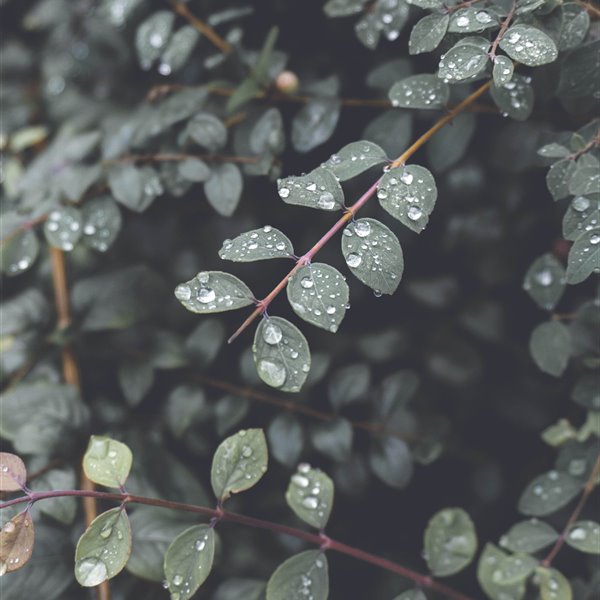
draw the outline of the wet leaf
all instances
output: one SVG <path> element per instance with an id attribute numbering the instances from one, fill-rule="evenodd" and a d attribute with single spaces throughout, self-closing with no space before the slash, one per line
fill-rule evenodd
<path id="1" fill-rule="evenodd" d="M 319 469 L 315 469 L 306 463 L 301 463 L 298 467 L 297 472 L 292 476 L 286 492 L 286 500 L 288 505 L 301 520 L 318 529 L 323 529 L 327 523 L 332 509 L 334 494 L 334 485 L 331 479 Z"/>
<path id="2" fill-rule="evenodd" d="M 532 113 L 534 101 L 534 93 L 529 78 L 514 74 L 510 81 L 500 86 L 494 85 L 490 88 L 490 93 L 495 103 L 500 111 L 513 119 L 520 121 L 527 120 Z"/>
<path id="3" fill-rule="evenodd" d="M 246 232 L 231 240 L 224 240 L 222 249 L 218 252 L 221 259 L 237 262 L 249 262 L 274 258 L 289 258 L 294 252 L 292 244 L 285 234 L 273 227 L 266 225 L 264 227 Z"/>
<path id="4" fill-rule="evenodd" d="M 364 172 L 373 167 L 381 165 L 387 162 L 387 157 L 383 149 L 372 142 L 363 140 L 348 144 L 332 155 L 324 164 L 335 176 L 340 181 L 346 181 Z"/>
<path id="5" fill-rule="evenodd" d="M 501 586 L 514 586 L 525 582 L 537 565 L 538 561 L 528 554 L 522 553 L 518 553 L 502 558 L 494 570 L 492 576 L 493 581 Z"/>
<path id="6" fill-rule="evenodd" d="M 521 513 L 530 516 L 542 516 L 554 513 L 567 504 L 580 493 L 582 484 L 566 473 L 554 470 L 537 477 L 529 483 L 519 499 L 518 508 Z"/>
<path id="7" fill-rule="evenodd" d="M 121 229 L 122 221 L 121 213 L 118 205 L 111 198 L 97 198 L 86 202 L 82 209 L 82 226 L 83 242 L 90 247 L 96 250 L 103 252 L 107 250 L 112 245 Z"/>
<path id="8" fill-rule="evenodd" d="M 161 75 L 166 76 L 171 74 L 181 69 L 185 64 L 189 58 L 200 36 L 199 32 L 192 25 L 184 25 L 173 34 L 168 45 L 162 54 L 158 70 Z"/>
<path id="9" fill-rule="evenodd" d="M 18 514 L 4 524 L 0 532 L 0 576 L 17 570 L 23 567 L 30 560 L 33 549 L 35 535 L 33 522 L 28 511 L 25 511 Z"/>
<path id="10" fill-rule="evenodd" d="M 211 471 L 211 481 L 213 490 L 220 503 L 224 502 L 232 495 L 253 487 L 262 477 L 267 470 L 268 456 L 268 450 L 264 434 L 261 429 L 249 429 L 240 431 L 224 440 L 219 446 L 214 454 Z"/>
<path id="11" fill-rule="evenodd" d="M 272 575 L 267 585 L 266 600 L 306 600 L 309 596 L 314 600 L 327 600 L 329 592 L 328 562 L 325 554 L 319 550 L 309 550 L 289 558 L 278 567 Z"/>
<path id="12" fill-rule="evenodd" d="M 297 327 L 285 319 L 278 317 L 270 317 L 262 321 L 257 328 L 252 349 L 257 372 L 263 382 L 282 391 L 295 392 L 299 391 L 305 382 L 310 370 L 311 358 L 309 347 L 305 337 Z"/>
<path id="13" fill-rule="evenodd" d="M 306 175 L 298 176 L 292 176 L 282 179 L 278 179 L 278 193 L 282 200 L 288 204 L 293 204 L 331 211 L 340 210 L 344 203 L 344 193 L 339 183 L 331 169 L 323 167 L 318 167 Z"/>
<path id="14" fill-rule="evenodd" d="M 552 62 L 558 57 L 558 51 L 554 42 L 548 35 L 539 29 L 528 25 L 518 24 L 510 27 L 503 36 L 499 45 L 511 58 L 527 66 L 538 66 Z"/>
<path id="15" fill-rule="evenodd" d="M 35 491 L 64 490 L 76 489 L 77 485 L 74 468 L 70 467 L 53 469 L 36 477 L 30 487 Z M 50 516 L 60 522 L 67 525 L 72 524 L 76 516 L 77 510 L 77 498 L 73 497 L 57 497 L 55 498 L 48 498 L 38 504 L 39 510 L 43 513 Z"/>
<path id="16" fill-rule="evenodd" d="M 130 449 L 123 443 L 104 436 L 91 436 L 83 461 L 83 468 L 87 477 L 95 483 L 109 487 L 118 488 L 124 485 L 131 468 L 133 457 Z"/>
<path id="17" fill-rule="evenodd" d="M 448 30 L 453 33 L 460 33 L 458 34 L 481 32 L 489 28 L 494 28 L 498 26 L 498 22 L 493 13 L 482 10 L 476 7 L 468 7 L 464 8 L 460 8 L 452 13 Z"/>
<path id="18" fill-rule="evenodd" d="M 393 106 L 403 108 L 426 109 L 437 109 L 442 108 L 447 104 L 449 96 L 449 86 L 435 74 L 418 75 L 410 76 L 395 83 L 389 91 L 389 98 Z"/>
<path id="19" fill-rule="evenodd" d="M 162 10 L 156 12 L 146 19 L 137 29 L 135 43 L 139 61 L 142 68 L 146 70 L 150 68 L 153 62 L 158 58 L 165 48 L 170 38 L 175 16 L 175 12 L 168 10 Z"/>
<path id="20" fill-rule="evenodd" d="M 15 454 L 4 452 L 0 452 L 0 492 L 18 491 L 22 490 L 27 480 L 27 473 L 25 465 L 21 458 Z"/>
<path id="21" fill-rule="evenodd" d="M 80 210 L 74 207 L 69 207 L 65 206 L 52 211 L 48 216 L 44 224 L 44 232 L 47 242 L 53 246 L 65 251 L 71 251 L 79 240 L 82 234 L 82 218 Z"/>
<path id="22" fill-rule="evenodd" d="M 559 38 L 557 42 L 558 49 L 561 51 L 570 50 L 580 45 L 584 40 L 589 29 L 590 23 L 590 17 L 584 6 L 581 6 L 574 2 L 570 2 L 562 5 L 562 20 Z"/>
<path id="23" fill-rule="evenodd" d="M 560 572 L 552 568 L 538 568 L 537 573 L 540 580 L 539 584 L 540 590 L 541 600 L 572 600 L 573 595 L 570 583 Z"/>
<path id="24" fill-rule="evenodd" d="M 574 523 L 570 528 L 566 536 L 566 541 L 568 545 L 582 552 L 592 554 L 600 554 L 600 524 L 594 521 L 588 520 L 582 520 Z"/>
<path id="25" fill-rule="evenodd" d="M 544 372 L 557 377 L 561 375 L 566 369 L 571 353 L 571 336 L 568 328 L 562 323 L 558 321 L 548 321 L 537 326 L 533 331 L 530 338 L 529 346 L 530 352 L 537 366 Z"/>
<path id="26" fill-rule="evenodd" d="M 339 119 L 341 104 L 337 98 L 315 98 L 304 105 L 292 120 L 291 143 L 299 153 L 306 153 L 327 141 L 331 137 Z"/>
<path id="27" fill-rule="evenodd" d="M 471 78 L 477 75 L 483 71 L 487 65 L 488 57 L 486 51 L 474 45 L 466 44 L 457 44 L 440 58 L 438 76 L 446 81 L 456 82 Z"/>
<path id="28" fill-rule="evenodd" d="M 567 197 L 569 194 L 569 183 L 577 168 L 575 162 L 570 160 L 562 160 L 553 164 L 550 168 L 546 176 L 546 180 L 547 186 L 555 201 Z"/>
<path id="29" fill-rule="evenodd" d="M 500 546 L 514 552 L 519 552 L 534 553 L 546 547 L 555 542 L 558 538 L 558 534 L 554 528 L 543 521 L 534 518 L 517 523 L 504 535 L 500 539 Z"/>
<path id="30" fill-rule="evenodd" d="M 576 240 L 587 232 L 592 230 L 600 224 L 600 200 L 591 200 L 583 196 L 577 196 L 572 201 L 564 216 L 562 226 L 563 235 L 564 239 L 572 241 Z"/>
<path id="31" fill-rule="evenodd" d="M 477 570 L 477 578 L 482 588 L 491 600 L 502 600 L 509 597 L 513 600 L 521 600 L 525 595 L 525 586 L 523 582 L 507 586 L 503 586 L 495 581 L 494 576 L 499 564 L 509 556 L 493 544 L 487 543 L 480 557 Z"/>
<path id="32" fill-rule="evenodd" d="M 409 53 L 412 55 L 433 51 L 441 42 L 447 32 L 450 17 L 446 14 L 433 13 L 420 19 L 412 29 L 409 42 Z"/>
<path id="33" fill-rule="evenodd" d="M 0 271 L 10 276 L 18 275 L 28 270 L 34 264 L 39 252 L 39 242 L 35 233 L 29 229 L 19 231 L 13 236 L 3 245 L 0 257 Z"/>
<path id="34" fill-rule="evenodd" d="M 217 151 L 224 146 L 227 140 L 227 130 L 221 120 L 208 112 L 202 112 L 197 114 L 189 120 L 183 133 L 184 139 L 191 139 L 203 148 L 211 152 Z"/>
<path id="35" fill-rule="evenodd" d="M 565 287 L 565 271 L 561 263 L 552 255 L 548 253 L 538 258 L 532 263 L 527 272 L 524 279 L 523 287 L 534 301 L 542 308 L 546 310 L 552 310 L 556 305 L 564 293 Z"/>

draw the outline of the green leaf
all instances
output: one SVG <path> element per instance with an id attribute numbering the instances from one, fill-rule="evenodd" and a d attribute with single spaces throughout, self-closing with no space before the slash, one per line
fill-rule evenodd
<path id="1" fill-rule="evenodd" d="M 503 36 L 499 45 L 511 58 L 527 66 L 538 66 L 550 63 L 556 60 L 558 55 L 558 51 L 554 42 L 548 35 L 539 29 L 528 25 L 518 24 L 510 27 Z"/>
<path id="2" fill-rule="evenodd" d="M 567 366 L 571 352 L 571 336 L 568 328 L 562 323 L 558 321 L 548 321 L 537 326 L 533 331 L 530 338 L 529 347 L 532 357 L 539 368 L 544 372 L 553 376 L 558 377 L 564 372 Z"/>
<path id="3" fill-rule="evenodd" d="M 409 144 L 412 138 L 412 114 L 391 109 L 380 113 L 372 120 L 367 125 L 363 131 L 361 138 L 377 144 L 389 156 L 399 156 Z"/>
<path id="4" fill-rule="evenodd" d="M 292 121 L 291 140 L 294 149 L 301 153 L 307 153 L 325 142 L 331 137 L 339 119 L 341 104 L 337 98 L 322 97 L 314 99 L 305 104 L 295 116 Z"/>
<path id="5" fill-rule="evenodd" d="M 507 84 L 512 79 L 514 72 L 514 64 L 508 57 L 501 55 L 494 57 L 493 68 L 493 79 L 495 87 L 501 87 Z"/>
<path id="6" fill-rule="evenodd" d="M 488 60 L 488 56 L 486 52 L 475 45 L 465 44 L 457 44 L 440 57 L 438 76 L 446 81 L 460 81 L 471 78 L 482 72 L 485 68 Z"/>
<path id="7" fill-rule="evenodd" d="M 246 578 L 230 578 L 219 585 L 212 599 L 213 600 L 264 600 L 266 589 L 266 582 L 258 580 Z"/>
<path id="8" fill-rule="evenodd" d="M 232 395 L 227 395 L 219 400 L 214 407 L 214 413 L 215 417 L 217 434 L 221 436 L 236 426 L 241 421 L 242 421 L 248 412 L 249 404 L 248 400 Z"/>
<path id="9" fill-rule="evenodd" d="M 473 560 L 477 547 L 477 538 L 474 526 L 469 516 L 464 510 L 457 508 L 447 508 L 436 513 L 429 522 L 424 535 L 424 548 L 427 563 L 431 571 L 435 576 L 442 577 L 454 574 L 462 570 Z"/>
<path id="10" fill-rule="evenodd" d="M 124 396 L 129 405 L 135 406 L 140 403 L 154 382 L 154 369 L 152 364 L 146 359 L 141 359 L 137 360 L 127 360 L 121 363 L 118 368 L 118 373 L 119 383 Z"/>
<path id="11" fill-rule="evenodd" d="M 344 277 L 335 268 L 323 263 L 313 263 L 300 267 L 290 278 L 287 287 L 287 294 L 289 302 L 296 314 L 306 321 L 331 332 L 336 332 L 346 312 L 349 299 L 349 289 Z"/>
<path id="12" fill-rule="evenodd" d="M 185 342 L 185 347 L 190 358 L 195 364 L 203 367 L 211 364 L 218 354 L 225 340 L 226 332 L 225 326 L 218 318 L 210 318 L 203 321 L 190 333 Z"/>
<path id="13" fill-rule="evenodd" d="M 217 449 L 213 458 L 211 472 L 211 482 L 214 493 L 220 502 L 224 502 L 232 495 L 253 487 L 262 477 L 267 470 L 268 452 L 264 432 L 260 429 L 249 429 L 240 431 L 224 440 Z"/>
<path id="14" fill-rule="evenodd" d="M 600 69 L 598 69 L 598 57 L 600 50 L 600 40 L 595 40 L 580 46 L 569 53 L 561 63 L 560 78 L 558 90 L 558 94 L 562 97 L 567 98 L 581 98 L 595 93 L 600 88 Z"/>
<path id="15" fill-rule="evenodd" d="M 132 539 L 130 524 L 125 509 L 118 507 L 107 511 L 95 518 L 78 541 L 75 554 L 75 576 L 80 585 L 87 587 L 94 587 L 105 581 L 114 577 L 124 568 L 130 555 Z"/>
<path id="16" fill-rule="evenodd" d="M 555 201 L 565 198 L 569 195 L 569 183 L 577 167 L 573 160 L 562 160 L 553 164 L 550 168 L 546 176 L 546 180 L 547 186 Z"/>
<path id="17" fill-rule="evenodd" d="M 580 166 L 578 165 L 569 182 L 569 193 L 576 195 L 581 195 L 600 194 L 600 174 L 597 165 L 591 166 Z"/>
<path id="18" fill-rule="evenodd" d="M 521 600 L 525 594 L 525 587 L 524 582 L 520 582 L 514 585 L 506 586 L 499 585 L 495 580 L 494 577 L 499 564 L 506 559 L 507 554 L 489 542 L 485 547 L 479 559 L 477 571 L 477 578 L 481 586 L 487 595 L 491 600 L 502 600 L 509 598 L 512 600 Z"/>
<path id="19" fill-rule="evenodd" d="M 369 454 L 369 464 L 375 475 L 382 481 L 393 488 L 402 489 L 406 487 L 411 480 L 414 468 L 413 465 L 413 458 L 410 450 L 404 441 L 396 437 L 385 436 L 374 445 Z"/>
<path id="20" fill-rule="evenodd" d="M 305 382 L 310 370 L 311 358 L 309 346 L 301 331 L 294 325 L 285 319 L 278 317 L 270 317 L 262 321 L 257 328 L 252 349 L 257 372 L 263 382 L 282 391 L 295 392 L 299 391 Z"/>
<path id="21" fill-rule="evenodd" d="M 545 145 L 541 148 L 537 152 L 540 156 L 548 158 L 564 158 L 570 155 L 571 153 L 570 149 L 560 144 L 556 143 L 551 143 Z"/>
<path id="22" fill-rule="evenodd" d="M 82 219 L 80 210 L 74 207 L 60 207 L 49 214 L 47 219 L 44 224 L 44 233 L 47 241 L 51 245 L 65 251 L 71 251 L 79 240 L 82 234 Z"/>
<path id="23" fill-rule="evenodd" d="M 394 600 L 427 600 L 427 598 L 422 590 L 416 588 L 411 590 L 406 591 L 395 597 Z"/>
<path id="24" fill-rule="evenodd" d="M 328 0 L 323 7 L 323 9 L 326 15 L 331 18 L 348 16 L 359 13 L 368 0 Z"/>
<path id="25" fill-rule="evenodd" d="M 423 9 L 438 9 L 444 6 L 443 0 L 406 0 L 408 4 L 416 6 Z"/>
<path id="26" fill-rule="evenodd" d="M 388 227 L 374 219 L 364 218 L 355 221 L 345 227 L 341 241 L 342 250 L 346 263 L 356 277 L 379 294 L 393 294 L 397 288 L 403 273 L 404 265 L 402 249 L 396 236 Z"/>
<path id="27" fill-rule="evenodd" d="M 304 434 L 303 429 L 297 418 L 287 413 L 283 413 L 278 415 L 272 420 L 267 429 L 267 437 L 269 442 L 270 454 L 276 460 L 285 466 L 289 468 L 296 464 L 301 454 L 304 447 Z"/>
<path id="28" fill-rule="evenodd" d="M 434 178 L 428 170 L 418 165 L 408 165 L 403 167 L 396 167 L 386 172 L 381 179 L 378 187 L 377 196 L 382 207 L 411 230 L 419 233 L 426 227 L 437 198 L 437 190 Z"/>
<path id="29" fill-rule="evenodd" d="M 551 568 L 538 568 L 537 573 L 540 581 L 539 582 L 541 600 L 572 600 L 573 596 L 571 586 L 568 580 L 558 570 Z"/>
<path id="30" fill-rule="evenodd" d="M 165 48 L 170 38 L 175 16 L 175 12 L 168 10 L 162 10 L 154 13 L 144 21 L 137 29 L 135 43 L 139 61 L 142 68 L 146 70 L 150 68 L 153 62 L 158 58 Z"/>
<path id="31" fill-rule="evenodd" d="M 450 19 L 449 15 L 445 14 L 433 13 L 422 18 L 415 24 L 410 34 L 409 47 L 409 53 L 412 55 L 433 51 L 440 44 L 446 33 Z"/>
<path id="32" fill-rule="evenodd" d="M 243 178 L 238 166 L 231 163 L 225 163 L 214 166 L 209 177 L 204 184 L 204 191 L 209 202 L 214 209 L 221 215 L 227 217 L 231 216 L 235 210 L 240 200 L 243 188 Z"/>
<path id="33" fill-rule="evenodd" d="M 350 457 L 354 432 L 351 424 L 346 419 L 340 418 L 333 421 L 318 424 L 312 427 L 310 431 L 310 437 L 312 444 L 318 451 L 337 462 L 344 462 Z"/>
<path id="34" fill-rule="evenodd" d="M 558 447 L 563 445 L 568 441 L 577 438 L 577 431 L 567 419 L 559 419 L 557 422 L 544 429 L 541 435 L 542 440 L 547 444 L 554 447 Z"/>
<path id="35" fill-rule="evenodd" d="M 96 250 L 103 252 L 107 250 L 113 243 L 121 229 L 122 221 L 121 212 L 119 207 L 111 198 L 95 198 L 85 203 L 81 211 L 82 217 L 82 226 L 83 242 L 88 246 Z"/>
<path id="36" fill-rule="evenodd" d="M 314 600 L 328 600 L 329 589 L 328 565 L 326 555 L 319 550 L 309 550 L 291 557 L 281 564 L 272 575 L 267 585 L 266 600 L 306 600 L 309 596 Z"/>
<path id="37" fill-rule="evenodd" d="M 211 313 L 238 309 L 253 303 L 253 295 L 249 288 L 240 280 L 231 274 L 219 271 L 203 271 L 187 282 L 178 285 L 175 290 L 175 296 L 187 310 L 196 313 Z"/>
<path id="38" fill-rule="evenodd" d="M 133 457 L 130 449 L 123 443 L 104 436 L 91 436 L 83 461 L 83 468 L 86 475 L 93 482 L 107 487 L 120 488 L 125 484 L 131 468 Z"/>
<path id="39" fill-rule="evenodd" d="M 521 513 L 530 516 L 544 516 L 555 512 L 567 504 L 580 493 L 582 483 L 565 473 L 553 470 L 537 477 L 529 483 L 519 499 L 518 508 Z"/>
<path id="40" fill-rule="evenodd" d="M 522 553 L 518 553 L 507 557 L 500 560 L 492 575 L 493 581 L 503 587 L 524 583 L 534 570 L 538 564 L 537 560 L 528 554 Z"/>
<path id="41" fill-rule="evenodd" d="M 517 74 L 515 74 L 508 83 L 501 86 L 493 85 L 490 89 L 490 93 L 495 103 L 500 111 L 507 116 L 519 121 L 527 120 L 532 113 L 534 101 L 534 93 L 530 83 L 530 79 Z"/>
<path id="42" fill-rule="evenodd" d="M 66 490 L 73 489 L 77 487 L 76 479 L 74 469 L 70 467 L 52 469 L 36 477 L 31 486 L 34 491 Z M 48 498 L 38 504 L 40 511 L 50 516 L 60 522 L 67 525 L 73 523 L 77 512 L 77 499 L 73 497 L 58 497 L 56 498 Z"/>
<path id="43" fill-rule="evenodd" d="M 572 399 L 578 404 L 586 408 L 597 411 L 600 410 L 600 373 L 595 372 L 591 372 L 583 375 L 577 382 L 571 395 Z"/>
<path id="44" fill-rule="evenodd" d="M 478 8 L 467 7 L 461 8 L 453 12 L 451 18 L 448 30 L 453 33 L 457 33 L 461 34 L 468 33 L 481 32 L 489 28 L 494 28 L 498 26 L 498 22 L 494 14 Z"/>
<path id="45" fill-rule="evenodd" d="M 167 426 L 174 436 L 181 438 L 185 433 L 194 423 L 206 420 L 210 414 L 208 405 L 203 389 L 185 385 L 181 385 L 174 389 L 169 395 L 166 406 L 166 416 Z"/>
<path id="46" fill-rule="evenodd" d="M 328 168 L 322 166 L 315 169 L 306 175 L 298 176 L 291 176 L 277 181 L 278 193 L 282 200 L 288 204 L 293 204 L 331 211 L 340 210 L 344 203 L 344 193 L 334 173 Z"/>
<path id="47" fill-rule="evenodd" d="M 192 597 L 208 577 L 213 564 L 215 549 L 215 533 L 213 528 L 208 525 L 196 525 L 187 529 L 177 536 L 170 545 L 164 557 L 164 572 L 171 600 L 187 600 Z"/>
<path id="48" fill-rule="evenodd" d="M 473 113 L 463 112 L 454 118 L 451 127 L 445 127 L 436 134 L 426 146 L 426 150 L 427 156 L 433 170 L 438 173 L 444 171 L 459 161 L 463 158 L 474 134 L 476 129 L 477 120 Z"/>
<path id="49" fill-rule="evenodd" d="M 389 98 L 393 106 L 403 108 L 426 109 L 437 109 L 445 107 L 448 101 L 450 92 L 448 84 L 442 80 L 435 74 L 421 74 L 407 77 L 395 83 L 389 91 Z"/>
<path id="50" fill-rule="evenodd" d="M 585 7 L 581 6 L 574 2 L 569 2 L 562 5 L 561 9 L 562 15 L 562 19 L 559 38 L 557 42 L 558 49 L 562 51 L 573 49 L 581 44 L 584 40 L 589 29 L 590 23 L 590 17 Z"/>
<path id="51" fill-rule="evenodd" d="M 562 225 L 563 237 L 567 240 L 574 241 L 592 229 L 600 223 L 600 200 L 591 200 L 583 196 L 577 196 L 572 201 L 564 216 Z"/>
<path id="52" fill-rule="evenodd" d="M 499 545 L 513 552 L 517 552 L 534 553 L 546 547 L 555 542 L 558 538 L 558 534 L 554 528 L 545 522 L 535 518 L 519 522 L 511 527 L 509 531 L 500 538 Z"/>
<path id="53" fill-rule="evenodd" d="M 329 401 L 337 412 L 347 405 L 365 398 L 369 390 L 371 383 L 371 370 L 367 364 L 362 363 L 346 365 L 338 369 L 329 377 L 328 390 Z"/>
<path id="54" fill-rule="evenodd" d="M 249 231 L 238 236 L 232 240 L 225 240 L 219 254 L 220 258 L 237 262 L 249 262 L 274 258 L 288 258 L 294 254 L 293 246 L 289 239 L 279 230 L 268 225 L 261 228 Z"/>
<path id="55" fill-rule="evenodd" d="M 335 176 L 340 181 L 345 181 L 349 180 L 373 167 L 384 164 L 388 159 L 383 149 L 373 142 L 363 140 L 348 144 L 332 155 L 324 164 Z"/>
<path id="56" fill-rule="evenodd" d="M 185 64 L 189 58 L 200 36 L 199 32 L 192 25 L 184 25 L 173 34 L 168 45 L 162 54 L 158 70 L 161 75 L 166 76 L 171 74 L 181 69 Z"/>
<path id="57" fill-rule="evenodd" d="M 527 272 L 524 279 L 523 287 L 534 301 L 542 308 L 546 310 L 552 310 L 556 305 L 564 293 L 565 287 L 565 271 L 561 263 L 552 255 L 548 253 L 538 258 L 532 263 Z"/>
<path id="58" fill-rule="evenodd" d="M 566 536 L 566 541 L 568 545 L 582 552 L 592 554 L 600 554 L 600 524 L 594 521 L 588 520 L 574 522 Z"/>
<path id="59" fill-rule="evenodd" d="M 112 194 L 116 200 L 131 210 L 141 212 L 146 209 L 148 205 L 143 194 L 143 183 L 141 171 L 131 164 L 120 164 L 110 168 L 108 172 L 108 184 Z"/>
<path id="60" fill-rule="evenodd" d="M 14 276 L 22 273 L 26 271 L 34 264 L 39 252 L 39 242 L 35 232 L 29 229 L 19 231 L 4 244 L 0 256 L 0 271 L 10 276 Z"/>
<path id="61" fill-rule="evenodd" d="M 189 120 L 183 133 L 183 140 L 191 139 L 197 144 L 210 152 L 214 152 L 222 148 L 225 144 L 227 140 L 227 129 L 221 120 L 210 113 L 206 112 L 202 112 L 197 114 Z"/>
<path id="62" fill-rule="evenodd" d="M 286 492 L 286 500 L 288 505 L 301 520 L 320 530 L 326 527 L 333 506 L 334 490 L 333 481 L 319 469 L 315 469 L 306 463 L 301 463 L 298 467 L 297 472 L 292 476 Z"/>
<path id="63" fill-rule="evenodd" d="M 189 158 L 180 162 L 179 162 L 177 167 L 180 175 L 186 180 L 196 182 L 205 182 L 210 176 L 212 171 L 204 161 L 196 158 Z"/>

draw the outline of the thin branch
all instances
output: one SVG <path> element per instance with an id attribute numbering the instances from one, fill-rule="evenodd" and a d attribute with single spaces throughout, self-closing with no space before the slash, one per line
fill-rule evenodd
<path id="1" fill-rule="evenodd" d="M 263 314 L 275 297 L 286 287 L 289 280 L 301 267 L 309 264 L 320 249 L 341 229 L 345 226 L 348 221 L 352 220 L 357 212 L 375 195 L 380 178 L 371 185 L 371 186 L 344 214 L 316 244 L 303 256 L 298 259 L 294 267 L 264 299 L 258 303 L 256 308 L 228 340 L 228 344 L 236 339 L 256 318 Z M 394 167 L 401 165 L 418 150 L 436 133 L 472 104 L 488 90 L 491 85 L 490 80 L 477 89 L 439 120 L 390 165 Z"/>
<path id="2" fill-rule="evenodd" d="M 600 477 L 600 455 L 599 453 L 594 467 L 583 489 L 583 492 L 568 521 L 562 532 L 559 536 L 556 542 L 546 557 L 541 564 L 545 567 L 550 567 L 553 561 L 566 541 L 568 535 L 573 525 L 578 519 L 590 496 L 596 484 L 598 477 Z"/>
<path id="3" fill-rule="evenodd" d="M 500 29 L 493 43 L 489 53 L 489 56 L 493 63 L 494 59 L 495 61 L 496 52 L 499 44 L 507 30 L 512 19 L 513 19 L 516 9 L 517 5 L 516 0 L 513 1 L 510 11 L 502 22 Z"/>
<path id="4" fill-rule="evenodd" d="M 216 47 L 225 54 L 228 54 L 232 52 L 233 48 L 229 43 L 220 36 L 206 23 L 191 13 L 187 6 L 182 2 L 178 0 L 169 0 L 172 6 L 174 11 L 184 18 L 195 28 L 202 34 Z"/>
<path id="5" fill-rule="evenodd" d="M 149 162 L 178 162 L 190 159 L 211 160 L 219 160 L 219 161 L 245 164 L 258 162 L 259 158 L 255 156 L 236 156 L 209 154 L 167 153 L 160 153 L 158 154 L 137 154 L 127 155 L 113 159 L 107 160 L 104 164 L 108 165 L 126 163 Z"/>
<path id="6" fill-rule="evenodd" d="M 595 20 L 600 18 L 600 8 L 594 5 L 593 3 L 582 0 L 575 0 L 575 2 L 585 9 L 591 17 Z"/>
<path id="7" fill-rule="evenodd" d="M 122 504 L 135 503 L 194 513 L 220 521 L 227 521 L 274 532 L 297 538 L 326 550 L 332 550 L 371 564 L 411 580 L 416 584 L 442 594 L 444 598 L 454 600 L 472 600 L 470 597 L 443 584 L 426 575 L 419 573 L 394 562 L 330 538 L 323 533 L 316 534 L 273 522 L 223 510 L 222 508 L 213 509 L 206 507 L 171 501 L 127 494 L 86 490 L 53 490 L 45 492 L 33 492 L 29 495 L 19 497 L 0 504 L 0 510 L 23 503 L 32 503 L 49 498 L 66 497 L 89 497 L 100 500 L 114 501 Z"/>

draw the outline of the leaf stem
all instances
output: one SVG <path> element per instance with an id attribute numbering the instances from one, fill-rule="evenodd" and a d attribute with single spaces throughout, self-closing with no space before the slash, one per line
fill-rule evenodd
<path id="1" fill-rule="evenodd" d="M 143 162 L 181 162 L 189 159 L 212 160 L 217 160 L 225 162 L 240 163 L 254 163 L 258 162 L 259 158 L 255 156 L 235 156 L 211 154 L 167 153 L 160 153 L 156 154 L 132 154 L 105 161 L 106 165 Z"/>
<path id="2" fill-rule="evenodd" d="M 74 497 L 93 498 L 97 500 L 113 501 L 122 504 L 135 503 L 188 512 L 201 515 L 207 518 L 236 523 L 294 537 L 308 543 L 350 556 L 411 580 L 419 586 L 425 587 L 442 594 L 444 598 L 454 600 L 472 600 L 470 597 L 443 584 L 426 575 L 417 572 L 384 558 L 332 539 L 322 534 L 317 534 L 265 520 L 227 511 L 220 508 L 215 509 L 184 503 L 123 493 L 104 492 L 95 490 L 52 490 L 43 492 L 36 492 L 10 500 L 0 504 L 0 510 L 23 503 L 33 503 L 45 499 L 63 497 Z"/>
<path id="3" fill-rule="evenodd" d="M 510 11 L 502 22 L 500 29 L 494 41 L 490 50 L 489 55 L 490 59 L 494 62 L 498 46 L 508 28 L 510 23 L 514 16 L 517 6 L 516 0 L 513 1 Z"/>
<path id="4" fill-rule="evenodd" d="M 263 300 L 259 302 L 256 308 L 228 340 L 228 344 L 236 339 L 253 321 L 265 311 L 273 300 L 287 285 L 289 279 L 303 266 L 309 263 L 321 248 L 343 227 L 351 220 L 354 216 L 375 194 L 379 181 L 379 177 L 367 190 L 343 215 L 307 253 L 299 258 L 292 269 Z M 491 85 L 491 80 L 482 85 L 440 119 L 428 130 L 415 141 L 407 150 L 392 163 L 390 167 L 396 167 L 404 164 L 406 160 L 419 150 L 431 137 L 467 108 L 488 90 Z"/>

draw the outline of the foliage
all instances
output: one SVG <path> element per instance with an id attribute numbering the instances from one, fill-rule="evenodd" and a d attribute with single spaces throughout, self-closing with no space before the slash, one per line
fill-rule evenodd
<path id="1" fill-rule="evenodd" d="M 3 597 L 83 598 L 86 586 L 120 598 L 193 598 L 201 586 L 213 600 L 279 600 L 375 597 L 392 599 L 584 600 L 597 596 L 600 581 L 591 561 L 600 551 L 600 526 L 587 504 L 600 478 L 600 298 L 600 123 L 598 119 L 600 11 L 585 0 L 328 0 L 321 3 L 105 0 L 4 0 L 3 5 L 0 239 L 2 284 L 0 432 L 0 569 Z M 334 553 L 366 563 L 346 571 Z M 245 321 L 235 330 L 237 309 L 249 310 Z"/>

